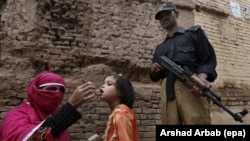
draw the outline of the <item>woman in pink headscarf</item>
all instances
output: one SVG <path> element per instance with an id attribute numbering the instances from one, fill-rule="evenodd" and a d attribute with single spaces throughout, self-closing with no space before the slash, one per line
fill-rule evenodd
<path id="1" fill-rule="evenodd" d="M 45 72 L 36 76 L 29 84 L 27 89 L 28 93 L 28 97 L 25 101 L 15 108 L 9 111 L 4 118 L 2 124 L 0 128 L 0 141 L 21 141 L 36 140 L 43 141 L 41 140 L 52 141 L 52 140 L 59 141 L 68 141 L 70 140 L 67 128 L 81 118 L 81 114 L 76 109 L 95 96 L 95 92 L 96 86 L 91 82 L 86 83 L 78 86 L 74 92 L 67 101 L 66 103 L 59 107 L 64 97 L 65 87 L 65 83 L 64 79 L 60 76 L 54 73 L 50 72 Z"/>

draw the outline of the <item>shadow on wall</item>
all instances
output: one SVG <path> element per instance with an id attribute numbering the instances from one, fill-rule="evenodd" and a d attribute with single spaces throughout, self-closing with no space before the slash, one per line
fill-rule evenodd
<path id="1" fill-rule="evenodd" d="M 4 37 L 4 33 L 2 28 L 3 26 L 3 24 L 1 20 L 2 14 L 1 14 L 3 10 L 5 4 L 7 0 L 1 0 L 0 3 L 0 64 L 1 62 L 2 48 L 2 46 L 1 41 L 2 41 Z"/>
<path id="2" fill-rule="evenodd" d="M 0 9 L 2 6 L 3 5 L 5 4 L 7 0 L 1 0 L 0 3 Z"/>
<path id="3" fill-rule="evenodd" d="M 1 14 L 4 8 L 4 6 L 7 0 L 1 0 L 0 3 L 0 22 L 1 20 Z M 1 25 L 0 27 L 0 34 L 1 32 Z M 1 37 L 0 35 L 0 40 L 2 40 Z"/>

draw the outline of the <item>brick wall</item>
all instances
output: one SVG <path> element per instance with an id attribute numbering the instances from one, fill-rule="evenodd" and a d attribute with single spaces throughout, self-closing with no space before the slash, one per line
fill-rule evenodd
<path id="1" fill-rule="evenodd" d="M 214 82 L 215 88 L 223 96 L 222 99 L 227 105 L 236 106 L 245 106 L 249 108 L 249 75 L 249 48 L 249 27 L 250 21 L 244 13 L 244 8 L 249 7 L 250 1 L 242 0 L 235 1 L 240 5 L 241 18 L 237 18 L 232 15 L 230 4 L 230 1 L 224 0 L 225 1 L 216 0 L 210 1 L 204 0 L 200 0 L 197 4 L 202 10 L 199 12 L 195 11 L 195 24 L 201 25 L 205 30 L 209 38 L 215 49 L 217 56 L 218 64 L 217 68 L 218 74 L 218 79 Z"/>

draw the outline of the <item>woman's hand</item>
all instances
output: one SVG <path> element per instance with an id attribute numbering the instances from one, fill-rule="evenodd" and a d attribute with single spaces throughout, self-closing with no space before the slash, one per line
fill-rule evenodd
<path id="1" fill-rule="evenodd" d="M 68 100 L 68 101 L 73 107 L 77 108 L 84 104 L 86 102 L 95 97 L 95 93 L 96 87 L 94 83 L 92 82 L 88 82 L 86 83 L 85 83 L 77 87 L 73 93 Z"/>

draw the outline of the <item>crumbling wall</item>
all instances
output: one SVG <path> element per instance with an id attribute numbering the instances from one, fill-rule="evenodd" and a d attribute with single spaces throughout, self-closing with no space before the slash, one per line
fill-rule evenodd
<path id="1" fill-rule="evenodd" d="M 249 71 L 250 60 L 249 55 L 249 29 L 250 20 L 247 18 L 249 14 L 244 13 L 244 9 L 250 6 L 250 1 L 240 0 L 235 1 L 225 0 L 226 1 L 214 0 L 209 1 L 207 0 L 201 0 L 196 3 L 195 18 L 195 24 L 201 25 L 205 30 L 209 39 L 213 45 L 215 49 L 217 56 L 217 62 L 218 79 L 214 82 L 215 90 L 219 92 L 222 96 L 222 100 L 226 105 L 231 106 L 235 106 L 249 108 L 249 98 L 250 94 L 249 85 L 250 85 L 249 80 L 250 76 Z M 233 14 L 230 2 L 234 2 L 240 6 L 239 11 L 242 17 L 237 17 Z"/>
<path id="2" fill-rule="evenodd" d="M 2 12 L 1 22 L 5 24 L 2 28 L 6 36 L 1 40 L 3 46 L 2 59 L 0 72 L 1 89 L 0 102 L 1 108 L 0 117 L 3 118 L 7 111 L 19 104 L 26 98 L 26 87 L 31 78 L 42 71 L 53 71 L 65 77 L 67 83 L 67 87 L 64 100 L 65 102 L 77 86 L 86 81 L 91 81 L 96 82 L 98 86 L 102 83 L 105 75 L 111 72 L 121 73 L 132 80 L 138 94 L 136 102 L 133 108 L 138 119 L 138 123 L 142 140 L 154 140 L 154 132 L 155 124 L 160 123 L 159 94 L 159 84 L 150 84 L 148 76 L 148 68 L 153 48 L 155 47 L 153 35 L 157 36 L 161 31 L 158 26 L 154 26 L 155 22 L 153 18 L 154 13 L 149 12 L 155 10 L 156 4 L 152 2 L 128 1 L 83 1 L 77 0 L 73 1 L 69 0 L 58 1 L 54 0 L 36 1 L 32 0 L 24 1 L 18 1 L 10 0 L 5 3 Z M 94 133 L 98 133 L 103 134 L 106 127 L 106 124 L 110 110 L 107 104 L 97 98 L 82 106 L 79 110 L 83 115 L 82 119 L 69 128 L 70 133 L 72 140 L 86 139 Z"/>

